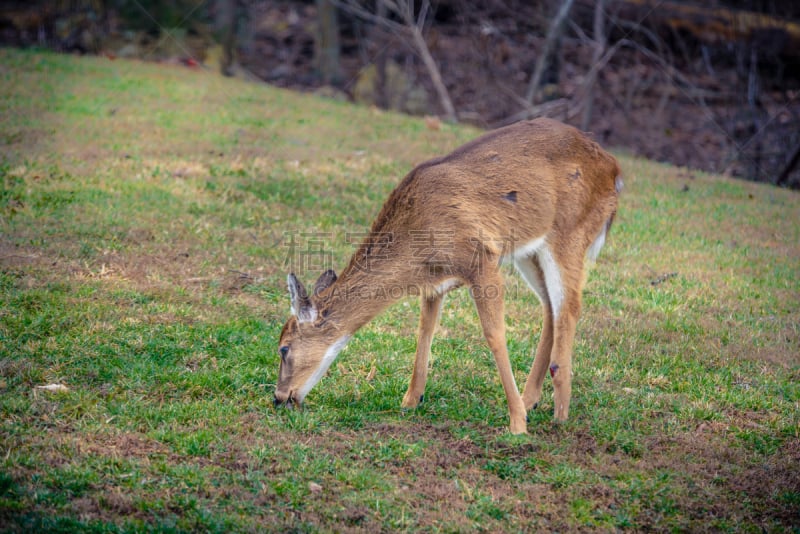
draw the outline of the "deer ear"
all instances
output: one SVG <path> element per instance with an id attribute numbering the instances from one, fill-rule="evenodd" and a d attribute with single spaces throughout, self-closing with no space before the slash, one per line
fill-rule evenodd
<path id="1" fill-rule="evenodd" d="M 327 270 L 322 274 L 316 282 L 314 288 L 314 295 L 316 296 L 329 287 L 337 280 L 337 276 L 333 270 Z"/>
<path id="2" fill-rule="evenodd" d="M 299 323 L 311 322 L 316 318 L 317 312 L 310 299 L 304 286 L 296 277 L 293 272 L 287 276 L 288 287 L 291 301 L 292 314 L 297 316 Z"/>

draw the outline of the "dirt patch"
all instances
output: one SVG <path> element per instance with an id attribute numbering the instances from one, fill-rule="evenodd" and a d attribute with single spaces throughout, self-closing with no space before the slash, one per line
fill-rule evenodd
<path id="1" fill-rule="evenodd" d="M 103 487 L 102 491 L 89 496 L 84 496 L 71 501 L 70 508 L 82 521 L 88 521 L 100 519 L 108 521 L 112 521 L 121 517 L 147 519 L 148 515 L 137 508 L 133 499 L 125 489 L 116 486 L 114 487 Z"/>
<path id="2" fill-rule="evenodd" d="M 647 446 L 647 453 L 641 463 L 644 469 L 659 471 L 679 471 L 683 485 L 688 493 L 684 495 L 675 494 L 676 505 L 684 509 L 689 517 L 695 519 L 738 516 L 762 525 L 766 530 L 775 524 L 797 524 L 800 514 L 794 505 L 800 488 L 800 439 L 788 438 L 776 453 L 768 455 L 759 454 L 738 443 L 732 429 L 734 424 L 744 428 L 751 427 L 756 430 L 760 426 L 747 418 L 739 418 L 735 421 L 702 423 L 695 431 L 682 433 L 669 437 L 659 437 Z M 707 493 L 710 499 L 698 499 L 696 493 Z M 753 421 L 758 418 L 758 414 L 752 414 Z"/>
<path id="3" fill-rule="evenodd" d="M 22 287 L 35 287 L 40 274 L 60 270 L 66 266 L 56 257 L 46 254 L 42 251 L 33 247 L 20 246 L 0 237 L 0 271 L 18 279 L 18 284 Z M 78 271 L 73 267 L 67 267 L 66 271 L 71 275 Z"/>
<path id="4" fill-rule="evenodd" d="M 755 515 L 764 522 L 775 520 L 785 524 L 797 525 L 800 521 L 800 511 L 797 507 L 797 499 L 800 494 L 800 439 L 794 438 L 787 440 L 777 453 L 764 460 L 749 466 L 731 475 L 727 485 L 735 492 L 747 496 L 753 504 Z"/>
<path id="5" fill-rule="evenodd" d="M 136 459 L 149 463 L 153 456 L 168 456 L 171 452 L 165 445 L 157 441 L 138 434 L 130 433 L 123 433 L 114 435 L 95 434 L 90 437 L 86 435 L 77 435 L 67 439 L 81 455 L 95 455 L 115 458 Z"/>

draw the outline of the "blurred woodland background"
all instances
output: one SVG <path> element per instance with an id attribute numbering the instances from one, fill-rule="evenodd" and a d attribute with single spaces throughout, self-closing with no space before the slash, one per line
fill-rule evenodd
<path id="1" fill-rule="evenodd" d="M 59 0 L 53 1 L 0 1 L 0 45 L 45 48 L 65 52 L 166 62 L 178 68 L 213 68 L 230 75 L 373 106 L 429 116 L 428 126 L 437 129 L 440 120 L 466 122 L 490 129 L 532 116 L 551 116 L 591 132 L 600 143 L 653 159 L 697 169 L 718 172 L 800 189 L 800 3 L 795 0 L 713 0 L 707 1 L 591 0 L 297 0 Z"/>

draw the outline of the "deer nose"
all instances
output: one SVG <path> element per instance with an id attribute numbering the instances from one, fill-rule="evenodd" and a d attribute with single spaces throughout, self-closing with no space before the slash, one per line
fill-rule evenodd
<path id="1" fill-rule="evenodd" d="M 287 408 L 293 408 L 297 401 L 292 397 L 292 393 L 291 392 L 282 399 L 278 394 L 274 394 L 273 403 L 274 407 L 284 406 Z"/>

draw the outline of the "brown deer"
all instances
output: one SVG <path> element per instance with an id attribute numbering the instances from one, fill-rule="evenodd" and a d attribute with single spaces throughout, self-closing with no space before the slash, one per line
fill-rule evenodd
<path id="1" fill-rule="evenodd" d="M 413 409 L 423 399 L 432 337 L 439 320 L 444 294 L 459 286 L 469 287 L 485 336 L 496 362 L 509 407 L 511 433 L 526 433 L 526 412 L 538 405 L 544 379 L 548 369 L 554 382 L 555 420 L 567 419 L 571 392 L 571 352 L 580 311 L 585 259 L 595 260 L 614 218 L 622 185 L 617 160 L 576 129 L 550 119 L 536 119 L 492 131 L 455 150 L 452 154 L 428 161 L 414 168 L 390 195 L 368 234 L 340 276 L 329 270 L 321 275 L 310 294 L 292 273 L 287 277 L 293 313 L 280 334 L 280 366 L 274 404 L 301 404 L 313 386 L 320 380 L 353 333 L 390 305 L 409 294 L 421 297 L 421 308 L 416 355 L 409 387 L 401 405 Z M 536 355 L 522 395 L 518 391 L 509 360 L 505 337 L 503 287 L 500 263 L 511 260 L 544 306 L 544 320 Z"/>

